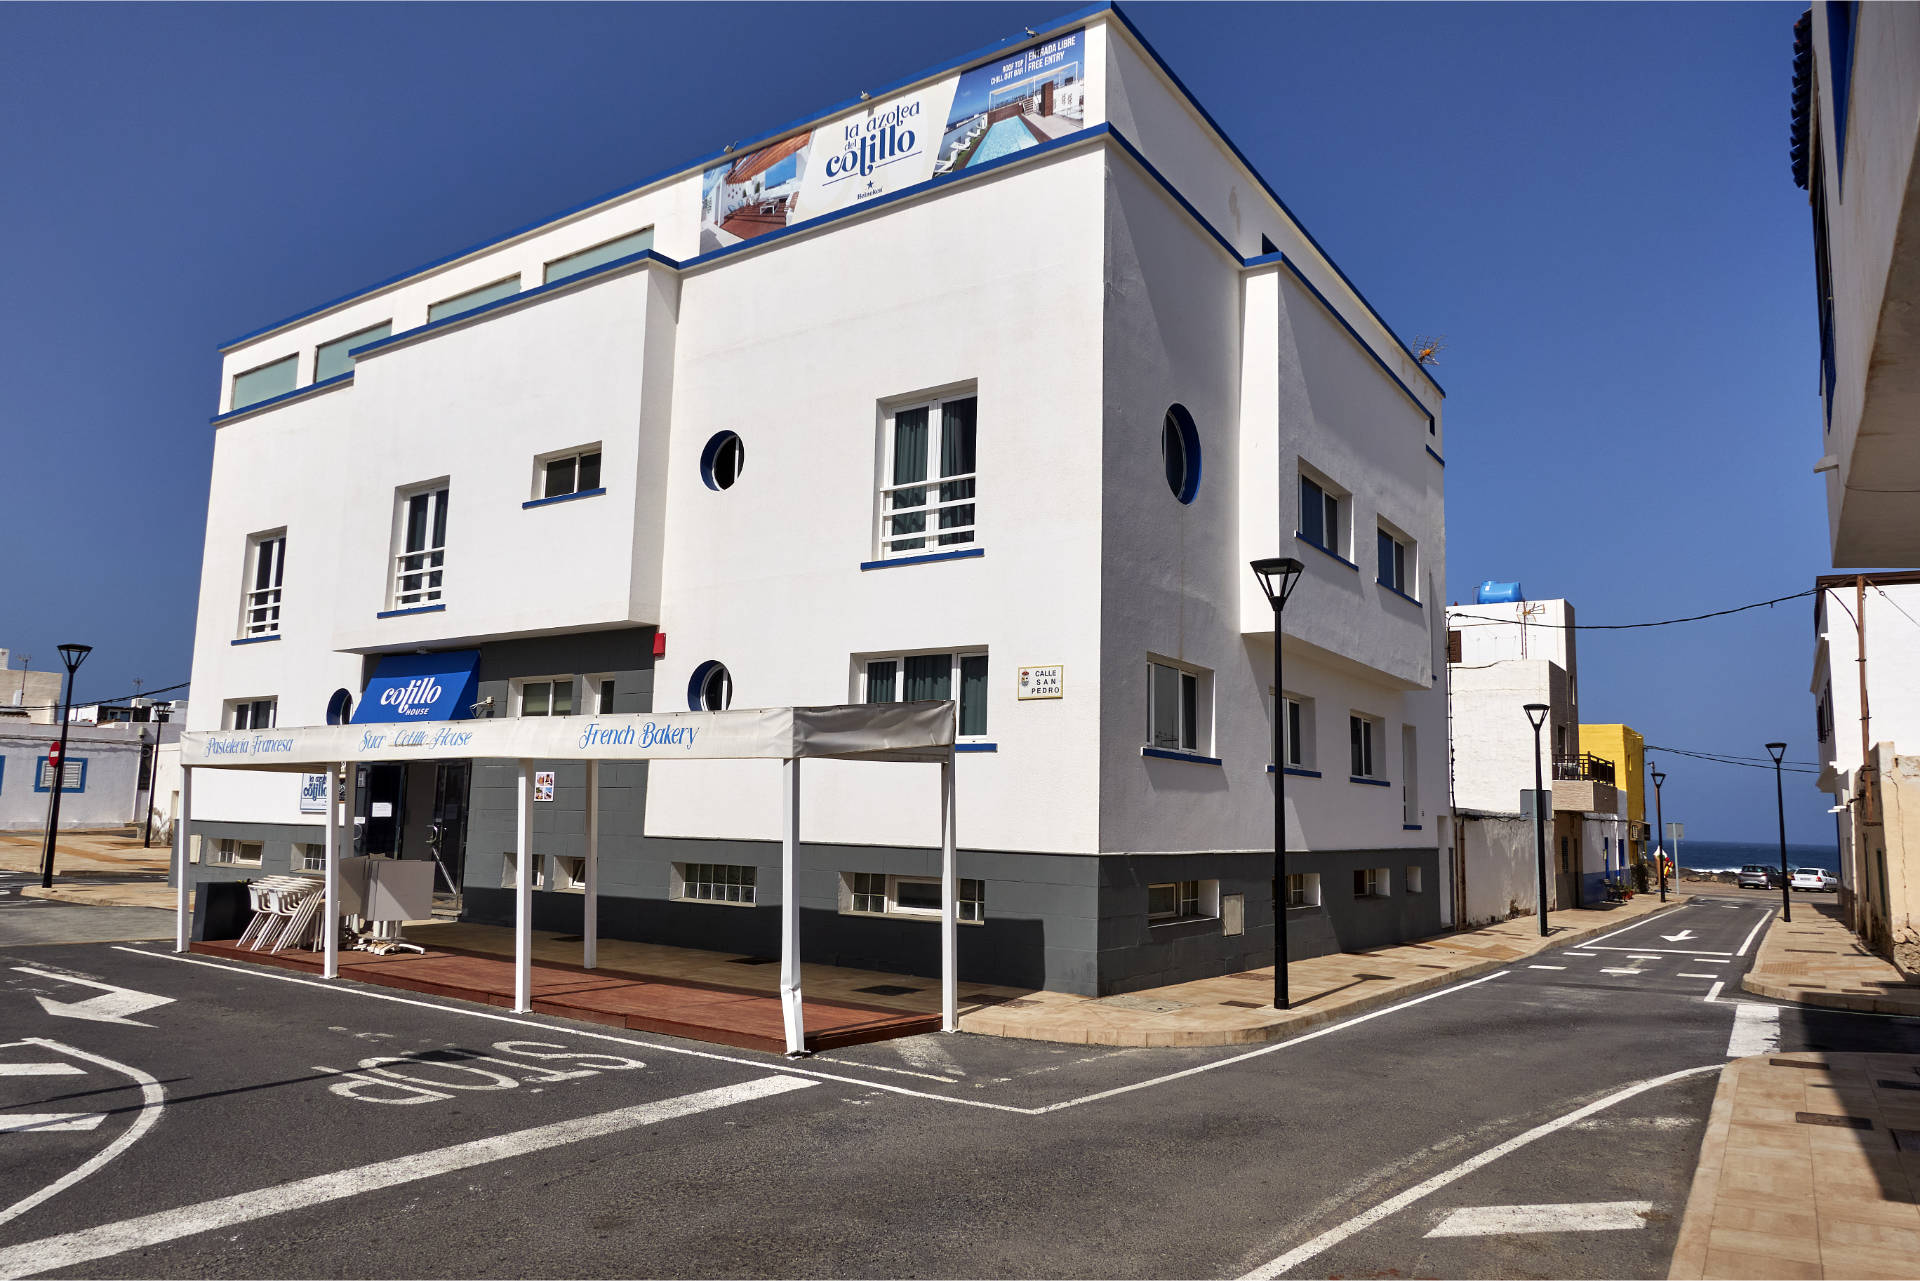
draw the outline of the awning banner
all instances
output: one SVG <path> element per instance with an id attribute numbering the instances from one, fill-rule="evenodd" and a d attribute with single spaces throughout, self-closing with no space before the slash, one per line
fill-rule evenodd
<path id="1" fill-rule="evenodd" d="M 478 650 L 383 656 L 350 720 L 353 725 L 461 720 L 469 717 L 477 695 Z"/>

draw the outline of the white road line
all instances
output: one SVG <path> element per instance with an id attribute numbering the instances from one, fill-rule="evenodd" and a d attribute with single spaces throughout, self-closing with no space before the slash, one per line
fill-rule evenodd
<path id="1" fill-rule="evenodd" d="M 1641 1081 L 1509 1139 L 1378 1204 L 1246 1274 L 1241 1281 L 1271 1281 L 1434 1192 L 1539 1139 L 1551 1135 L 1627 1099 L 1656 1088 L 1697 1075 L 1722 1072 L 1725 1064 L 1715 1063 Z"/>
<path id="2" fill-rule="evenodd" d="M 1450 1212 L 1426 1237 L 1458 1237 L 1506 1234 L 1644 1229 L 1653 1203 L 1644 1201 L 1607 1202 L 1469 1207 Z"/>
<path id="3" fill-rule="evenodd" d="M 1532 969 L 1558 971 L 1563 971 L 1567 967 L 1556 965 L 1530 964 L 1528 968 Z"/>
<path id="4" fill-rule="evenodd" d="M 897 1039 L 887 1044 L 914 1068 L 956 1076 L 965 1076 L 966 1072 L 947 1052 L 937 1035 L 923 1035 Z"/>
<path id="5" fill-rule="evenodd" d="M 1719 976 L 1709 973 L 1683 973 L 1676 974 L 1677 977 L 1689 979 L 1715 979 Z"/>
<path id="6" fill-rule="evenodd" d="M 942 1103 L 1035 1116 L 1066 1109 L 1238 1063 L 1327 1036 L 1353 1026 L 1497 979 L 1511 972 L 1502 969 L 1477 979 L 1459 983 L 1292 1038 L 1224 1059 L 1138 1083 L 1038 1107 L 1030 1107 L 938 1094 L 873 1080 L 821 1072 L 786 1063 L 780 1070 L 793 1074 Z M 284 972 L 243 965 L 232 965 L 159 951 L 116 945 L 114 949 L 139 956 L 211 968 L 233 975 L 286 982 L 337 993 L 418 1007 L 445 1013 L 553 1031 L 563 1029 L 575 1036 L 646 1048 L 660 1052 L 766 1069 L 766 1062 L 660 1042 L 598 1032 L 566 1023 L 558 1024 L 394 995 L 357 984 L 300 978 Z"/>
<path id="7" fill-rule="evenodd" d="M 1577 952 L 1573 951 L 1569 951 L 1561 954 L 1566 957 L 1575 957 L 1583 959 L 1592 959 L 1597 955 L 1593 952 L 1581 951 Z"/>
<path id="8" fill-rule="evenodd" d="M 1724 985 L 1724 981 L 1716 981 L 1703 999 L 1705 1003 L 1715 1003 Z"/>
<path id="9" fill-rule="evenodd" d="M 1603 968 L 1600 973 L 1612 975 L 1638 975 L 1643 973 L 1643 970 L 1636 968 Z"/>
<path id="10" fill-rule="evenodd" d="M 1592 948 L 1606 941 L 1643 926 L 1665 918 L 1680 910 L 1684 910 L 1690 904 L 1681 904 L 1675 908 L 1658 910 L 1633 924 L 1581 946 L 1587 948 Z"/>
<path id="11" fill-rule="evenodd" d="M 1734 955 L 1739 956 L 1745 956 L 1755 937 L 1760 931 L 1772 918 L 1772 910 L 1770 906 L 1763 914 Z"/>
<path id="12" fill-rule="evenodd" d="M 948 1084 L 961 1084 L 962 1082 L 957 1078 L 893 1067 L 816 1055 L 814 1061 L 835 1063 L 866 1070 L 874 1070 L 938 1081 Z"/>
<path id="13" fill-rule="evenodd" d="M 0 1277 L 15 1278 L 66 1268 L 203 1233 L 549 1149 L 811 1087 L 815 1082 L 788 1075 L 776 1075 L 660 1101 L 545 1125 L 264 1188 L 0 1249 Z"/>
<path id="14" fill-rule="evenodd" d="M 57 1061 L 41 1062 L 0 1063 L 0 1076 L 84 1075 L 86 1070 L 70 1063 Z"/>
<path id="15" fill-rule="evenodd" d="M 0 1133 L 27 1132 L 89 1131 L 98 1127 L 106 1118 L 105 1113 L 0 1113 Z"/>
<path id="16" fill-rule="evenodd" d="M 1708 956 L 1729 957 L 1737 954 L 1731 953 L 1680 948 L 1668 949 L 1638 949 L 1622 947 L 1598 948 L 1599 951 L 1634 953 L 1650 953 L 1663 955 Z"/>
<path id="17" fill-rule="evenodd" d="M 1629 959 L 1636 960 L 1659 960 L 1663 958 L 1659 955 L 1639 954 L 1630 954 Z"/>
<path id="18" fill-rule="evenodd" d="M 159 1118 L 165 1099 L 164 1089 L 156 1079 L 146 1072 L 82 1050 L 43 1038 L 29 1038 L 0 1046 L 3 1050 L 18 1045 L 31 1045 L 69 1055 L 126 1075 L 140 1085 L 143 1104 L 126 1130 L 98 1153 L 67 1174 L 0 1211 L 0 1226 L 6 1223 L 81 1181 L 108 1164 L 134 1145 Z"/>
<path id="19" fill-rule="evenodd" d="M 1726 1052 L 1727 1058 L 1743 1058 L 1773 1053 L 1778 1047 L 1781 1033 L 1779 1024 L 1780 1006 L 1741 1001 L 1736 1006 L 1736 1015 Z"/>

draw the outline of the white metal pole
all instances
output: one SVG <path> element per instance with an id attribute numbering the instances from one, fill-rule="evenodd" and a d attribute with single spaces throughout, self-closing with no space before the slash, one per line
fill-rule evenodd
<path id="1" fill-rule="evenodd" d="M 522 759 L 519 763 L 515 896 L 515 985 L 514 1012 L 530 1012 L 531 980 L 531 963 L 532 821 L 532 801 L 534 781 L 534 761 Z"/>
<path id="2" fill-rule="evenodd" d="M 588 762 L 586 790 L 586 850 L 583 922 L 583 968 L 594 970 L 597 964 L 597 936 L 599 825 L 599 801 L 600 761 L 595 760 Z"/>
<path id="3" fill-rule="evenodd" d="M 955 768 L 951 753 L 947 760 L 941 763 L 942 887 L 943 912 L 941 929 L 942 1031 L 955 1033 L 958 1029 L 957 1002 L 957 852 Z"/>
<path id="4" fill-rule="evenodd" d="M 339 873 L 341 834 L 341 776 L 348 767 L 345 763 L 327 766 L 325 791 L 326 801 L 324 830 L 325 836 L 323 946 L 323 978 L 332 979 L 338 977 L 339 945 Z"/>
<path id="5" fill-rule="evenodd" d="M 781 924 L 781 968 L 780 987 L 788 1055 L 800 1055 L 806 1053 L 799 952 L 799 911 L 796 875 L 800 804 L 799 758 L 783 762 L 784 802 L 782 813 Z"/>
<path id="6" fill-rule="evenodd" d="M 174 818 L 175 860 L 177 883 L 176 906 L 176 953 L 188 952 L 190 925 L 189 850 L 188 817 L 190 813 L 193 769 L 184 765 L 181 769 L 181 784 L 178 811 Z"/>
<path id="7" fill-rule="evenodd" d="M 340 850 L 342 859 L 355 856 L 358 843 L 356 819 L 358 807 L 358 765 L 348 761 L 343 768 Z M 344 914 L 334 919 L 330 928 L 337 934 L 340 930 Z"/>

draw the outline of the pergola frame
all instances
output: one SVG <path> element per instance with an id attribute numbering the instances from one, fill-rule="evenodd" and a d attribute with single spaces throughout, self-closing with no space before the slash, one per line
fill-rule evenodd
<path id="1" fill-rule="evenodd" d="M 782 763 L 780 992 L 788 1055 L 806 1054 L 800 966 L 799 905 L 795 891 L 801 802 L 800 761 L 811 758 L 939 764 L 940 768 L 942 1030 L 957 1031 L 957 834 L 954 767 L 955 703 L 946 701 L 704 712 L 367 724 L 186 733 L 181 739 L 181 805 L 175 826 L 176 952 L 187 952 L 190 934 L 188 856 L 193 773 L 202 768 L 327 773 L 329 801 L 325 820 L 324 978 L 337 979 L 340 927 L 339 862 L 352 843 L 357 763 L 504 759 L 518 762 L 514 926 L 515 1012 L 531 1011 L 532 802 L 536 761 L 585 762 L 587 819 L 582 964 L 589 971 L 597 967 L 600 764 L 606 761 L 765 759 Z M 345 774 L 336 799 L 335 770 Z"/>

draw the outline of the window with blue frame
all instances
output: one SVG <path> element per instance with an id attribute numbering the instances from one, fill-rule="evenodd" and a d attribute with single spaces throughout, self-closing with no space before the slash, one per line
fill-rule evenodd
<path id="1" fill-rule="evenodd" d="M 1300 477 L 1300 536 L 1312 545 L 1341 557 L 1344 549 L 1341 496 L 1306 475 Z"/>
<path id="2" fill-rule="evenodd" d="M 88 757 L 70 757 L 62 762 L 60 790 L 66 794 L 85 792 L 88 767 Z M 36 774 L 35 791 L 41 793 L 50 792 L 52 783 L 52 769 L 49 756 L 43 755 L 36 758 Z"/>
<path id="3" fill-rule="evenodd" d="M 1377 582 L 1403 595 L 1411 595 L 1408 589 L 1410 562 L 1412 558 L 1410 543 L 1402 540 L 1383 526 L 1377 532 Z"/>
<path id="4" fill-rule="evenodd" d="M 1835 144 L 1838 162 L 1836 174 L 1843 186 L 1851 76 L 1856 44 L 1859 7 L 1857 0 L 1831 0 L 1826 4 L 1830 66 L 1827 80 L 1833 120 Z"/>
<path id="5" fill-rule="evenodd" d="M 964 738 L 976 738 L 987 733 L 988 656 L 983 653 L 942 653 L 867 657 L 863 663 L 861 699 L 867 703 L 955 699 L 958 704 L 957 733 Z"/>

